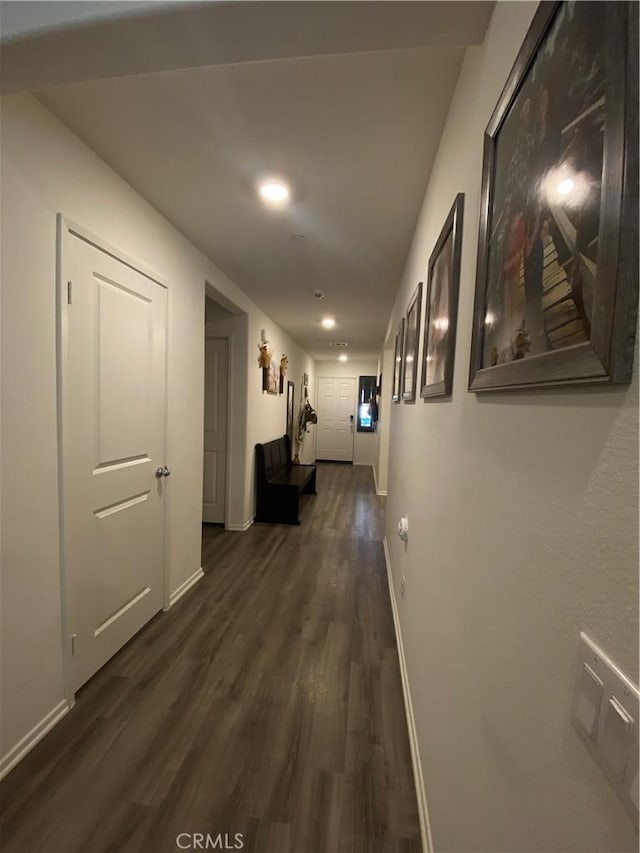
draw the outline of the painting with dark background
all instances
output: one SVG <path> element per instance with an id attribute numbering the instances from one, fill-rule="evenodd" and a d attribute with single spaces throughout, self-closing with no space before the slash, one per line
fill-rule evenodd
<path id="1" fill-rule="evenodd" d="M 407 311 L 405 327 L 404 357 L 402 385 L 402 396 L 404 400 L 410 402 L 415 400 L 416 390 L 417 370 L 422 294 L 422 281 L 417 286 L 413 294 Z"/>
<path id="2" fill-rule="evenodd" d="M 450 231 L 434 263 L 428 289 L 426 314 L 425 347 L 423 358 L 423 386 L 444 382 L 448 344 L 450 320 L 449 316 L 450 292 L 453 285 L 452 278 L 453 256 L 453 233 Z"/>
<path id="3" fill-rule="evenodd" d="M 395 402 L 399 402 L 401 398 L 401 388 L 403 372 L 402 370 L 403 364 L 404 318 L 401 318 L 398 327 L 395 338 L 394 355 L 394 366 L 393 377 L 392 400 Z"/>
<path id="4" fill-rule="evenodd" d="M 485 323 L 481 367 L 490 367 L 585 342 L 590 338 L 598 259 L 605 120 L 605 3 L 563 3 L 540 46 L 496 138 L 491 201 L 488 216 L 488 258 Z"/>

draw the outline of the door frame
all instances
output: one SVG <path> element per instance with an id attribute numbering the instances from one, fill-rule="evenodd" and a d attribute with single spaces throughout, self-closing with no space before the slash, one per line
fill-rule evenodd
<path id="1" fill-rule="evenodd" d="M 227 435 L 227 467 L 225 517 L 224 529 L 232 531 L 245 531 L 253 522 L 253 511 L 247 521 L 244 510 L 247 499 L 246 474 L 247 468 L 246 452 L 248 431 L 248 376 L 249 364 L 248 355 L 249 325 L 247 311 L 219 289 L 207 277 L 204 281 L 205 289 L 205 297 L 210 298 L 230 313 L 234 320 L 229 330 L 212 334 L 211 337 L 226 337 L 228 342 L 228 412 Z M 234 502 L 238 504 L 235 517 L 232 507 Z M 236 417 L 234 432 L 230 427 Z M 255 500 L 251 491 L 250 503 Z M 206 339 L 206 321 L 203 333 Z M 236 371 L 240 371 L 240 375 L 236 377 Z"/>
<path id="2" fill-rule="evenodd" d="M 321 379 L 330 379 L 335 381 L 339 381 L 345 379 L 354 380 L 353 416 L 354 420 L 353 424 L 354 430 L 352 433 L 352 460 L 343 464 L 354 464 L 355 450 L 355 431 L 357 415 L 357 401 L 358 389 L 357 385 L 358 379 L 357 375 L 344 375 L 340 376 L 328 375 L 323 374 L 315 377 L 315 391 L 316 407 L 318 406 L 319 396 L 319 383 Z M 315 437 L 314 448 L 314 456 L 317 460 L 317 442 L 318 432 L 316 429 L 314 432 Z"/>
<path id="3" fill-rule="evenodd" d="M 207 336 L 205 324 L 205 331 L 204 340 L 225 340 L 227 345 L 227 407 L 226 428 L 225 469 L 225 491 L 223 528 L 228 530 L 227 523 L 230 516 L 230 491 L 229 487 L 230 481 L 231 447 L 231 418 L 232 368 L 233 331 L 227 335 L 219 334 L 215 334 Z M 205 383 L 206 381 L 206 366 L 205 368 Z"/>
<path id="4" fill-rule="evenodd" d="M 167 294 L 165 357 L 165 413 L 164 426 L 165 464 L 169 465 L 168 382 L 169 354 L 169 328 L 171 316 L 171 292 L 166 279 L 58 211 L 56 218 L 56 391 L 57 423 L 58 511 L 59 563 L 60 569 L 63 682 L 64 696 L 70 708 L 75 704 L 75 692 L 72 685 L 72 657 L 68 595 L 65 565 L 64 508 L 64 428 L 65 392 L 68 374 L 68 332 L 66 310 L 67 298 L 68 240 L 80 239 L 124 264 L 165 289 Z M 164 495 L 162 519 L 163 527 L 163 543 L 162 588 L 163 610 L 168 610 L 170 603 L 167 520 L 170 497 L 168 489 Z"/>

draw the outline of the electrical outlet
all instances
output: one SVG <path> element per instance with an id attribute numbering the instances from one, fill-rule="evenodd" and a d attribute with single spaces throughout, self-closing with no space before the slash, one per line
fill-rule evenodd
<path id="1" fill-rule="evenodd" d="M 401 596 L 404 598 L 406 586 L 406 576 L 403 574 L 401 577 L 401 581 L 400 588 Z"/>

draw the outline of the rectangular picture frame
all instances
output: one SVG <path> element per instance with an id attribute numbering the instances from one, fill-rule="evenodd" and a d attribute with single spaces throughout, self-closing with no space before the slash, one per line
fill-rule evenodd
<path id="1" fill-rule="evenodd" d="M 638 4 L 616 2 L 580 4 L 565 2 L 541 2 L 485 133 L 476 288 L 468 389 L 475 392 L 574 385 L 589 383 L 627 383 L 631 382 L 638 303 Z M 585 138 L 597 119 L 602 125 L 602 166 L 600 200 L 592 203 L 591 220 L 598 220 L 596 266 L 583 253 L 593 251 L 594 241 L 579 245 L 586 228 L 552 212 L 568 202 L 556 199 L 546 225 L 565 235 L 568 245 L 575 230 L 573 266 L 564 297 L 555 304 L 543 281 L 540 301 L 532 284 L 521 301 L 535 321 L 511 324 L 500 343 L 510 334 L 512 340 L 505 348 L 489 342 L 496 320 L 486 295 L 499 293 L 504 282 L 488 272 L 491 258 L 495 269 L 512 269 L 511 276 L 522 275 L 504 250 L 501 265 L 495 263 L 499 217 L 505 218 L 503 246 L 520 241 L 529 254 L 531 222 L 519 226 L 505 204 L 494 207 L 496 166 L 502 130 L 510 115 L 518 116 L 520 125 L 533 121 L 532 116 L 546 100 L 548 117 L 552 97 L 587 86 L 561 54 L 562 90 L 553 87 L 555 75 L 545 72 L 544 61 L 552 69 L 555 55 L 569 38 L 573 38 L 572 60 L 587 82 L 593 68 L 586 66 L 576 17 L 582 15 L 585 42 L 602 38 L 601 55 L 603 96 L 578 115 L 563 115 L 562 142 L 570 152 L 572 141 L 580 157 L 588 150 L 584 140 L 573 141 L 582 133 Z M 558 161 L 557 181 L 551 168 L 546 193 L 571 193 L 579 185 L 580 171 L 561 176 L 566 163 Z M 520 173 L 529 175 L 537 159 L 544 157 L 544 149 L 533 142 L 523 151 L 513 147 Z M 522 188 L 522 196 L 533 195 L 534 180 Z M 536 104 L 529 96 L 538 74 Z M 567 20 L 574 28 L 567 37 L 561 30 Z M 590 193 L 597 182 L 584 180 L 583 184 Z M 547 264 L 548 231 L 542 264 Z M 547 351 L 531 344 L 546 341 Z M 558 261 L 558 280 L 566 267 Z M 584 298 L 584 281 L 588 283 L 588 300 Z M 602 16 L 602 25 L 596 25 L 594 15 Z M 587 273 L 594 268 L 593 284 Z M 510 293 L 518 293 L 514 283 Z M 570 168 L 577 168 L 569 157 Z M 517 235 L 524 228 L 525 238 Z"/>
<path id="2" fill-rule="evenodd" d="M 286 411 L 286 433 L 291 440 L 291 446 L 293 449 L 295 440 L 294 431 L 294 426 L 295 414 L 294 410 L 295 390 L 295 383 L 289 380 L 287 384 Z"/>
<path id="3" fill-rule="evenodd" d="M 404 334 L 404 329 L 405 321 L 403 316 L 399 322 L 397 329 L 395 338 L 394 353 L 393 378 L 392 397 L 393 402 L 399 403 L 401 399 L 401 394 L 403 358 Z"/>
<path id="4" fill-rule="evenodd" d="M 429 260 L 428 269 L 423 343 L 421 383 L 421 397 L 425 399 L 440 396 L 450 396 L 452 392 L 454 367 L 460 278 L 464 205 L 464 193 L 458 193 L 444 223 Z"/>
<path id="5" fill-rule="evenodd" d="M 273 359 L 268 367 L 262 368 L 262 388 L 263 392 L 276 395 L 280 393 L 280 373 L 278 364 Z"/>
<path id="6" fill-rule="evenodd" d="M 406 402 L 414 402 L 416 398 L 420 328 L 423 283 L 419 282 L 413 293 L 407 310 L 405 328 L 405 339 L 403 352 L 402 387 L 402 399 Z"/>

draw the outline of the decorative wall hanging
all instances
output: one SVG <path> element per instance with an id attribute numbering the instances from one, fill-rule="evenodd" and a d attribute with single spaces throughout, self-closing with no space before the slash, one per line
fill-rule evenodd
<path id="1" fill-rule="evenodd" d="M 638 4 L 619 2 L 541 3 L 485 133 L 480 229 L 469 387 L 474 391 L 603 381 L 625 383 L 631 380 L 638 299 Z"/>
<path id="2" fill-rule="evenodd" d="M 403 363 L 404 326 L 404 318 L 402 318 L 399 323 L 395 338 L 394 357 L 394 368 L 393 377 L 392 400 L 399 403 L 401 396 L 402 369 Z"/>
<path id="3" fill-rule="evenodd" d="M 272 359 L 268 367 L 263 368 L 263 391 L 272 394 L 278 394 L 280 387 L 280 378 L 279 369 L 276 363 Z"/>
<path id="4" fill-rule="evenodd" d="M 451 394 L 454 365 L 463 222 L 464 194 L 459 193 L 456 197 L 438 238 L 429 260 L 422 363 L 421 394 L 423 398 Z"/>
<path id="5" fill-rule="evenodd" d="M 259 367 L 263 368 L 267 368 L 270 366 L 272 358 L 272 352 L 270 344 L 265 341 L 263 341 L 258 344 L 259 354 L 258 359 L 258 363 Z"/>
<path id="6" fill-rule="evenodd" d="M 417 367 L 419 344 L 419 336 L 422 298 L 422 281 L 417 286 L 410 301 L 406 316 L 405 339 L 403 357 L 402 390 L 402 397 L 404 401 L 410 402 L 415 401 L 416 393 Z"/>
<path id="7" fill-rule="evenodd" d="M 287 372 L 288 366 L 288 357 L 283 353 L 280 360 L 279 371 L 279 393 L 282 394 L 284 393 L 284 378 Z"/>
<path id="8" fill-rule="evenodd" d="M 299 454 L 310 425 L 317 424 L 318 420 L 317 414 L 309 402 L 307 389 L 305 386 L 304 391 L 304 398 L 299 412 L 295 440 L 295 450 L 294 463 L 299 463 Z"/>

